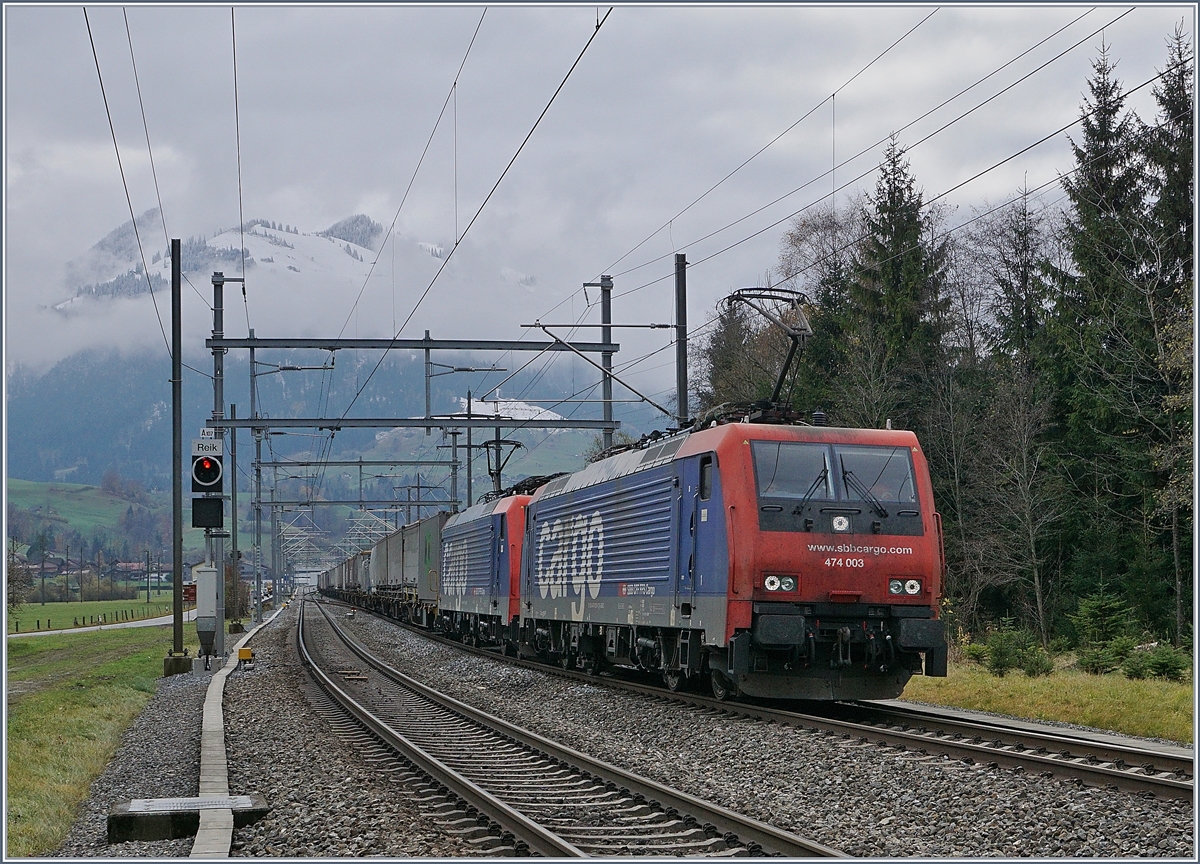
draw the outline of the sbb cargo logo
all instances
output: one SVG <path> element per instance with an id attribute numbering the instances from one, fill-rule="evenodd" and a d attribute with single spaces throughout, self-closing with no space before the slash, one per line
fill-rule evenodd
<path id="1" fill-rule="evenodd" d="M 582 620 L 584 607 L 587 597 L 594 599 L 599 595 L 604 564 L 604 528 L 602 516 L 597 510 L 589 517 L 583 514 L 543 524 L 538 531 L 536 561 L 536 581 L 542 599 L 568 597 L 568 592 L 578 599 L 578 603 L 572 602 L 572 619 Z"/>

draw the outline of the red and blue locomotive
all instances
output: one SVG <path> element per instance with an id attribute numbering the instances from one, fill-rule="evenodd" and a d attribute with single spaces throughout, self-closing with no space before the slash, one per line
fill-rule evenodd
<path id="1" fill-rule="evenodd" d="M 899 696 L 911 674 L 945 675 L 947 650 L 939 610 L 943 564 L 940 519 L 934 508 L 928 465 L 912 432 L 768 423 L 730 422 L 658 438 L 542 484 L 529 496 L 521 494 L 473 506 L 444 523 L 439 594 L 404 613 L 470 640 L 571 667 L 600 671 L 617 665 L 660 673 L 669 689 L 705 678 L 720 699 L 738 695 L 790 699 L 875 699 Z M 352 600 L 371 603 L 361 585 L 324 586 Z"/>

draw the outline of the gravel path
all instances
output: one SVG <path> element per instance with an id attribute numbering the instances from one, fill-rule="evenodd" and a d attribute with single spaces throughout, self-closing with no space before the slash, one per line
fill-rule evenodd
<path id="1" fill-rule="evenodd" d="M 196 672 L 159 679 L 155 694 L 127 731 L 117 752 L 104 771 L 93 783 L 86 800 L 62 847 L 53 854 L 58 857 L 177 857 L 189 855 L 193 841 L 191 837 L 168 841 L 131 841 L 110 846 L 107 842 L 107 814 L 112 804 L 121 799 L 196 796 L 199 786 L 199 748 L 203 702 L 212 675 L 200 667 Z"/>
<path id="2" fill-rule="evenodd" d="M 1190 802 L 1155 800 L 1124 793 L 1080 787 L 1072 783 L 871 746 L 863 746 L 815 733 L 739 717 L 705 715 L 698 709 L 570 681 L 459 652 L 363 614 L 347 624 L 359 639 L 399 669 L 472 705 L 616 765 L 763 820 L 855 856 L 984 857 L 1194 857 L 1193 808 Z"/>
<path id="3" fill-rule="evenodd" d="M 295 649 L 296 605 L 289 607 L 253 640 L 255 669 L 231 673 L 226 682 L 224 705 L 230 794 L 263 794 L 272 813 L 254 825 L 235 830 L 231 856 L 314 856 L 465 857 L 480 854 L 469 846 L 437 829 L 403 793 L 364 764 L 355 750 L 334 737 L 325 721 L 314 713 L 303 695 L 305 676 Z"/>

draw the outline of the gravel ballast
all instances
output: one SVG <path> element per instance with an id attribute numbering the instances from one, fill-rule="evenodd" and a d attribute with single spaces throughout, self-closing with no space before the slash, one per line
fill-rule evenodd
<path id="1" fill-rule="evenodd" d="M 766 722 L 726 715 L 714 716 L 694 707 L 572 681 L 454 650 L 369 615 L 342 622 L 355 636 L 396 668 L 463 701 L 592 756 L 856 856 L 981 857 L 1195 857 L 1192 803 L 1157 800 L 1123 792 L 1083 787 L 1067 781 L 960 763 L 944 757 L 905 753 Z"/>
<path id="2" fill-rule="evenodd" d="M 224 709 L 230 794 L 262 794 L 271 808 L 269 815 L 257 823 L 234 831 L 231 856 L 332 857 L 378 855 L 393 857 L 465 857 L 480 854 L 461 841 L 442 832 L 404 793 L 363 762 L 359 753 L 332 733 L 326 721 L 315 713 L 304 696 L 305 676 L 295 648 L 295 603 L 254 638 L 255 668 L 231 673 L 225 685 Z"/>
<path id="3" fill-rule="evenodd" d="M 109 846 L 107 842 L 107 815 L 113 803 L 126 799 L 196 796 L 199 783 L 199 750 L 203 703 L 212 674 L 198 665 L 196 672 L 159 679 L 156 692 L 125 733 L 120 747 L 106 768 L 90 787 L 89 794 L 62 847 L 53 854 L 59 857 L 176 857 L 189 855 L 193 841 L 191 837 L 165 841 L 130 841 Z"/>
<path id="4" fill-rule="evenodd" d="M 368 615 L 339 621 L 396 668 L 475 706 L 610 763 L 770 823 L 851 855 L 871 857 L 1194 857 L 1193 808 L 1189 802 L 1159 800 L 871 746 L 767 722 L 710 713 L 685 705 L 572 681 L 457 651 Z M 439 829 L 397 785 L 382 779 L 351 745 L 340 741 L 304 697 L 305 675 L 294 650 L 295 603 L 254 638 L 255 668 L 233 672 L 226 681 L 224 705 L 230 794 L 263 794 L 271 808 L 269 817 L 233 833 L 233 856 L 311 856 L 468 857 L 479 852 Z M 95 783 L 58 857 L 187 857 L 193 839 L 106 844 L 106 816 L 113 802 L 124 799 L 196 795 L 201 709 L 212 674 L 201 672 L 160 680 L 157 692 L 127 732 L 119 752 Z"/>

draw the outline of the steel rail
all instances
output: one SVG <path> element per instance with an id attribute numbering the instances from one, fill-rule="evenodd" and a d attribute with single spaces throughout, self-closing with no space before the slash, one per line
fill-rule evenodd
<path id="1" fill-rule="evenodd" d="M 843 853 L 744 815 L 632 773 L 534 733 L 437 691 L 386 664 L 348 634 L 321 609 L 333 628 L 356 655 L 378 672 L 446 708 L 484 726 L 492 728 L 549 757 L 567 762 L 605 780 L 617 783 L 662 805 L 730 829 L 743 841 L 751 840 L 766 850 L 788 857 L 847 857 Z"/>
<path id="2" fill-rule="evenodd" d="M 1091 737 L 1079 730 L 1064 729 L 1060 732 L 1029 729 L 1006 724 L 1002 718 L 964 718 L 943 713 L 934 708 L 874 704 L 869 702 L 848 703 L 853 710 L 871 716 L 890 718 L 901 724 L 915 726 L 934 726 L 944 732 L 968 735 L 990 735 L 998 737 L 1007 744 L 1018 744 L 1035 749 L 1040 746 L 1046 748 L 1081 747 L 1088 748 L 1081 756 L 1094 756 L 1114 764 L 1136 760 L 1153 764 L 1155 769 L 1169 773 L 1182 771 L 1186 773 L 1194 767 L 1194 755 L 1173 753 L 1141 746 L 1134 742 L 1108 741 Z"/>
<path id="3" fill-rule="evenodd" d="M 304 612 L 307 602 L 301 605 L 297 628 L 297 643 L 303 662 L 325 690 L 356 720 L 387 745 L 395 749 L 458 796 L 517 837 L 523 839 L 530 849 L 546 857 L 587 857 L 581 850 L 509 806 L 417 746 L 382 722 L 368 709 L 359 703 L 321 670 L 315 659 L 310 655 L 304 642 Z"/>
<path id="4" fill-rule="evenodd" d="M 1092 749 L 1094 741 L 1081 736 L 1073 736 L 1058 753 L 1036 752 L 1038 745 L 1028 750 L 1009 749 L 999 740 L 983 741 L 985 730 L 995 739 L 1000 730 L 991 725 L 971 731 L 981 739 L 977 741 L 939 737 L 932 733 L 880 728 L 874 725 L 743 702 L 730 702 L 638 683 L 609 676 L 597 676 L 518 658 L 504 656 L 497 651 L 473 647 L 397 620 L 380 615 L 382 619 L 449 646 L 490 657 L 511 664 L 583 682 L 599 683 L 616 688 L 704 708 L 727 711 L 752 718 L 841 735 L 844 739 L 857 739 L 920 752 L 943 752 L 965 763 L 1037 771 L 1079 780 L 1088 785 L 1103 787 L 1111 785 L 1121 790 L 1136 793 L 1150 791 L 1157 796 L 1191 800 L 1194 794 L 1194 780 L 1162 775 L 1169 772 L 1153 769 L 1156 773 L 1141 773 L 1112 761 L 1093 764 L 1087 761 L 1091 753 L 1070 754 L 1066 749 L 1067 743 Z M 1160 761 L 1175 757 L 1149 750 Z M 1004 728 L 1007 735 L 1020 735 L 1014 729 Z M 1131 758 L 1144 751 L 1136 749 Z"/>

